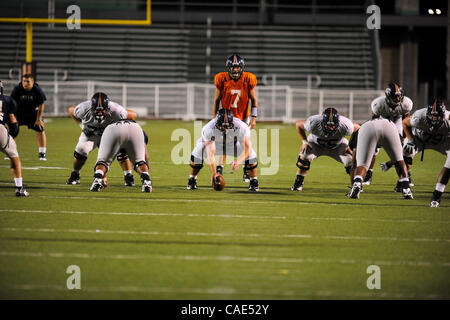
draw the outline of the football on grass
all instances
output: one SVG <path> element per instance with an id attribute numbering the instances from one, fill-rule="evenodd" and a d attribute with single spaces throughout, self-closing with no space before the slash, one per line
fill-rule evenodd
<path id="1" fill-rule="evenodd" d="M 213 186 L 214 190 L 219 191 L 223 190 L 225 186 L 225 181 L 222 175 L 218 175 L 214 180 L 213 182 Z"/>

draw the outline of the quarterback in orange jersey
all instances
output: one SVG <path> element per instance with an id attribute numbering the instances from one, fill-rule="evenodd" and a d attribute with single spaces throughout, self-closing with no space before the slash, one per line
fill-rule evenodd
<path id="1" fill-rule="evenodd" d="M 254 128 L 256 124 L 258 102 L 255 91 L 257 80 L 255 75 L 249 72 L 244 72 L 245 64 L 244 60 L 238 55 L 234 54 L 227 59 L 226 64 L 227 72 L 221 72 L 216 75 L 214 81 L 216 88 L 213 107 L 213 115 L 214 117 L 217 113 L 222 103 L 222 108 L 232 110 L 233 116 L 249 124 L 250 129 Z M 217 169 L 221 172 L 223 169 L 223 163 L 225 159 L 221 159 Z M 249 177 L 244 170 L 244 181 L 248 183 Z M 251 102 L 251 108 L 249 105 L 249 98 Z"/>

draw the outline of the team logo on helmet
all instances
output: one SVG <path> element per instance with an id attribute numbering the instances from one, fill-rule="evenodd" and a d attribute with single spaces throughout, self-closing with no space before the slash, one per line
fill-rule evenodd
<path id="1" fill-rule="evenodd" d="M 234 128 L 233 119 L 233 115 L 231 111 L 226 109 L 221 109 L 217 112 L 216 123 L 216 128 L 217 128 L 223 131 L 223 130 L 230 129 Z"/>
<path id="2" fill-rule="evenodd" d="M 444 122 L 446 108 L 442 100 L 435 99 L 432 104 L 430 104 L 427 108 L 427 114 L 426 120 L 431 129 L 432 130 L 436 129 L 440 127 L 441 127 Z"/>
<path id="3" fill-rule="evenodd" d="M 323 111 L 322 116 L 322 126 L 323 130 L 327 135 L 331 134 L 336 131 L 339 125 L 339 116 L 338 111 L 334 108 L 328 108 Z"/>
<path id="4" fill-rule="evenodd" d="M 109 100 L 107 96 L 107 95 L 102 92 L 97 92 L 92 96 L 91 101 L 91 105 L 92 111 L 94 115 L 94 118 L 99 122 L 103 121 L 105 117 L 109 110 Z"/>
<path id="5" fill-rule="evenodd" d="M 403 102 L 404 96 L 403 88 L 398 84 L 394 82 L 390 83 L 389 84 L 385 90 L 386 100 L 387 103 L 390 108 L 395 108 L 401 104 Z"/>
<path id="6" fill-rule="evenodd" d="M 229 74 L 231 78 L 236 80 L 240 78 L 244 72 L 245 64 L 244 60 L 238 55 L 234 54 L 227 59 L 226 63 L 226 67 Z"/>

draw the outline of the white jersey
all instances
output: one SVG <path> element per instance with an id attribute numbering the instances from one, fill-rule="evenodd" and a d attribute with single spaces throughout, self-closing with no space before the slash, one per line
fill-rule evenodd
<path id="1" fill-rule="evenodd" d="M 309 142 L 315 143 L 329 149 L 335 148 L 342 143 L 347 142 L 345 136 L 352 134 L 354 130 L 354 126 L 353 122 L 349 119 L 339 114 L 339 125 L 337 129 L 332 133 L 328 135 L 324 131 L 322 125 L 322 121 L 323 117 L 320 113 L 319 115 L 310 116 L 306 121 L 304 126 L 306 131 L 310 133 L 307 138 Z"/>
<path id="2" fill-rule="evenodd" d="M 109 101 L 108 106 L 109 106 L 109 110 L 103 120 L 100 123 L 96 120 L 92 111 L 91 101 L 89 100 L 77 105 L 74 111 L 74 116 L 82 121 L 81 123 L 83 132 L 88 136 L 97 135 L 101 136 L 105 128 L 110 124 L 118 120 L 122 119 L 126 119 L 128 114 L 125 108 L 117 103 Z"/>
<path id="3" fill-rule="evenodd" d="M 445 112 L 445 119 L 442 126 L 432 131 L 429 126 L 426 120 L 427 118 L 427 108 L 423 108 L 416 111 L 411 117 L 411 127 L 414 138 L 418 139 L 422 142 L 425 142 L 433 144 L 438 144 L 442 143 L 449 138 L 450 134 L 450 125 L 447 119 L 449 118 L 450 112 L 448 111 Z"/>
<path id="4" fill-rule="evenodd" d="M 402 123 L 402 118 L 407 116 L 411 112 L 413 107 L 413 103 L 410 98 L 405 96 L 401 104 L 394 109 L 389 107 L 386 101 L 386 97 L 382 96 L 377 98 L 372 101 L 371 106 L 372 111 L 375 115 L 393 122 L 396 126 L 400 136 L 403 134 Z"/>
<path id="5" fill-rule="evenodd" d="M 203 127 L 202 132 L 202 139 L 204 142 L 211 141 L 215 141 L 217 149 L 217 145 L 230 144 L 234 144 L 235 140 L 238 142 L 243 144 L 245 137 L 250 138 L 250 129 L 247 124 L 234 116 L 233 120 L 234 128 L 226 130 L 225 132 L 220 130 L 216 128 L 216 118 L 210 121 Z"/>

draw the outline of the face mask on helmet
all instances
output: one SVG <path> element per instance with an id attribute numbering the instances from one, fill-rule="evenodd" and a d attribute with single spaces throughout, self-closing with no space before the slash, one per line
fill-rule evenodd
<path id="1" fill-rule="evenodd" d="M 436 129 L 442 126 L 442 125 L 444 121 L 446 108 L 444 104 L 441 100 L 434 100 L 433 104 L 429 105 L 427 108 L 427 117 L 426 119 L 428 124 L 432 130 Z"/>
<path id="2" fill-rule="evenodd" d="M 326 134 L 330 134 L 336 131 L 339 125 L 339 115 L 337 110 L 333 108 L 328 108 L 323 111 L 322 116 L 322 126 L 323 130 Z"/>
<path id="3" fill-rule="evenodd" d="M 231 111 L 229 110 L 224 109 L 220 109 L 217 114 L 216 128 L 217 128 L 222 131 L 226 131 L 225 130 L 234 128 L 233 119 L 233 115 Z"/>
<path id="4" fill-rule="evenodd" d="M 393 82 L 389 84 L 387 88 L 385 89 L 386 101 L 389 107 L 391 108 L 395 108 L 400 105 L 403 101 L 404 96 L 403 89 L 401 86 Z"/>
<path id="5" fill-rule="evenodd" d="M 109 110 L 109 100 L 106 94 L 102 93 L 103 92 L 99 92 L 94 94 L 91 100 L 91 106 L 93 114 L 94 114 L 94 118 L 99 122 L 103 121 L 107 114 Z"/>
<path id="6" fill-rule="evenodd" d="M 240 78 L 242 75 L 244 71 L 245 65 L 244 61 L 241 57 L 237 55 L 233 55 L 228 58 L 226 62 L 226 67 L 229 74 L 231 78 L 236 80 Z"/>

